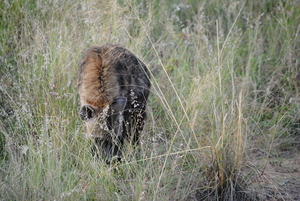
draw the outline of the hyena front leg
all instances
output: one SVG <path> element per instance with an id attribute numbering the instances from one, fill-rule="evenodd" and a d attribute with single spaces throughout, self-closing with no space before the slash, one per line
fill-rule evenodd
<path id="1" fill-rule="evenodd" d="M 135 111 L 135 113 L 133 123 L 134 126 L 133 129 L 132 143 L 134 146 L 135 147 L 139 145 L 140 136 L 143 130 L 146 118 L 145 106 L 143 105 L 142 107 Z"/>

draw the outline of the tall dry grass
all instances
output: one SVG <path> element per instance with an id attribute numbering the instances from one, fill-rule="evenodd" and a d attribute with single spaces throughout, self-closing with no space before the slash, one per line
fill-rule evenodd
<path id="1" fill-rule="evenodd" d="M 275 155 L 280 147 L 288 147 L 299 134 L 299 15 L 300 4 L 296 1 L 179 1 L 144 1 L 138 0 L 116 1 L 72 0 L 62 1 L 14 0 L 0 2 L 1 17 L 0 28 L 1 33 L 0 60 L 0 119 L 1 176 L 0 195 L 2 200 L 227 200 L 256 200 L 268 193 L 257 187 L 264 165 L 254 165 L 256 155 L 268 160 Z M 120 44 L 131 50 L 147 64 L 152 74 L 152 94 L 149 100 L 148 119 L 142 139 L 140 153 L 135 153 L 128 147 L 123 163 L 108 165 L 91 157 L 89 140 L 83 135 L 85 127 L 78 117 L 78 104 L 75 86 L 76 71 L 83 52 L 89 46 L 103 43 Z M 274 183 L 275 192 L 278 186 Z"/>

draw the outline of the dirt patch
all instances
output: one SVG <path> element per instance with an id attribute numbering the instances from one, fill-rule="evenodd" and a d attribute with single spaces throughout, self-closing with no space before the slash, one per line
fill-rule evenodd
<path id="1" fill-rule="evenodd" d="M 291 155 L 293 157 L 283 157 L 268 159 L 262 159 L 255 162 L 256 172 L 258 175 L 253 183 L 253 187 L 256 192 L 261 200 L 276 201 L 288 201 L 293 200 L 300 201 L 300 153 Z"/>

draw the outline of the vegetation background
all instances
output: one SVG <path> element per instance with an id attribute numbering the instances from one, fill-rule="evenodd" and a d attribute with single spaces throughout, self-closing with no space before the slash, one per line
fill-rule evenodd
<path id="1" fill-rule="evenodd" d="M 299 190 L 300 182 L 300 91 L 300 36 L 300 0 L 172 0 L 168 1 L 158 0 L 64 0 L 2 0 L 0 6 L 0 200 L 261 200 L 300 200 Z M 93 158 L 90 153 L 90 141 L 85 136 L 85 125 L 78 117 L 79 106 L 76 91 L 76 72 L 84 51 L 90 46 L 105 43 L 119 44 L 129 49 L 145 62 L 153 74 L 148 110 L 149 117 L 143 134 L 140 153 L 134 153 L 129 147 L 123 163 L 108 165 Z"/>

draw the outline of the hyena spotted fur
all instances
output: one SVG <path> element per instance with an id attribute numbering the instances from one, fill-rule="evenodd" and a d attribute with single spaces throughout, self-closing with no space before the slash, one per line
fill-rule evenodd
<path id="1" fill-rule="evenodd" d="M 88 135 L 94 138 L 94 150 L 96 150 L 96 154 L 101 156 L 108 161 L 113 157 L 121 158 L 121 149 L 125 140 L 130 141 L 135 147 L 139 140 L 140 133 L 142 132 L 146 116 L 145 110 L 151 84 L 149 79 L 150 75 L 148 70 L 144 63 L 128 50 L 120 46 L 108 45 L 94 46 L 87 50 L 79 68 L 77 84 L 81 107 L 80 112 L 81 119 L 86 122 L 87 131 Z"/>

